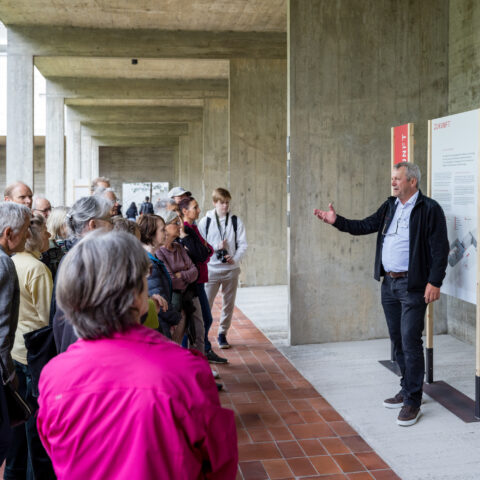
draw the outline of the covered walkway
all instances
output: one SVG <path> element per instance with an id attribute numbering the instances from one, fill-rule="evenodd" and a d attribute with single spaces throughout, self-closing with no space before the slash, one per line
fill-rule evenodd
<path id="1" fill-rule="evenodd" d="M 365 441 L 310 384 L 284 356 L 240 310 L 236 308 L 229 341 L 235 346 L 231 349 L 222 351 L 229 360 L 229 364 L 218 368 L 227 391 L 219 394 L 223 405 L 236 413 L 240 462 L 238 478 L 246 480 L 308 478 L 363 480 L 370 479 L 395 479 L 399 478 Z M 218 318 L 220 308 L 215 304 L 214 317 Z M 274 287 L 273 296 L 282 291 Z M 281 296 L 276 305 L 283 304 Z"/>

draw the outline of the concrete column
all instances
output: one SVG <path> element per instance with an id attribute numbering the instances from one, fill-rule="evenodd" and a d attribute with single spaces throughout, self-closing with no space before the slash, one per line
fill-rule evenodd
<path id="1" fill-rule="evenodd" d="M 287 230 L 286 219 L 286 155 L 285 151 L 286 131 L 286 114 L 287 66 L 285 60 L 247 59 L 231 60 L 230 75 L 230 170 L 229 175 L 225 172 L 222 184 L 231 190 L 232 196 L 232 208 L 245 222 L 249 247 L 247 256 L 243 264 L 241 281 L 248 285 L 269 285 L 286 283 L 287 254 L 286 249 Z M 217 182 L 222 180 L 219 175 Z"/>
<path id="2" fill-rule="evenodd" d="M 91 179 L 92 171 L 92 137 L 89 135 L 85 135 L 82 130 L 81 137 L 81 178 L 84 183 L 90 183 Z"/>
<path id="3" fill-rule="evenodd" d="M 6 160 L 6 185 L 15 181 L 20 180 L 33 187 L 33 176 L 34 168 L 33 163 L 34 111 L 33 92 L 34 94 L 33 55 L 23 55 L 9 54 L 7 64 L 7 131 Z"/>
<path id="4" fill-rule="evenodd" d="M 99 143 L 96 139 L 92 139 L 91 146 L 91 178 L 93 179 L 99 176 Z"/>
<path id="5" fill-rule="evenodd" d="M 74 184 L 77 179 L 81 178 L 81 128 L 80 121 L 74 118 L 67 109 L 66 136 L 66 204 L 70 206 L 73 204 L 74 198 Z"/>
<path id="6" fill-rule="evenodd" d="M 204 150 L 203 159 L 203 179 L 204 177 L 202 201 L 204 206 L 210 208 L 211 202 L 211 193 L 213 189 L 226 184 L 226 176 L 229 170 L 228 146 L 229 130 L 228 131 L 229 120 L 228 99 L 220 98 L 206 98 L 204 106 L 203 137 L 203 146 Z"/>
<path id="7" fill-rule="evenodd" d="M 290 331 L 292 344 L 360 340 L 388 336 L 380 300 L 380 285 L 373 277 L 376 235 L 353 237 L 319 221 L 313 215 L 313 208 L 327 208 L 332 201 L 338 213 L 348 218 L 364 218 L 377 210 L 390 194 L 390 127 L 410 122 L 415 122 L 415 158 L 426 178 L 427 136 L 427 120 L 447 114 L 448 88 L 448 1 L 429 0 L 399 4 L 398 2 L 305 0 L 301 2 L 290 1 L 289 50 L 291 155 L 290 244 Z"/>
<path id="8" fill-rule="evenodd" d="M 45 188 L 46 196 L 50 201 L 53 206 L 65 205 L 65 145 L 64 122 L 64 101 L 63 97 L 53 95 L 49 88 L 49 83 L 47 80 L 46 119 L 45 160 Z"/>

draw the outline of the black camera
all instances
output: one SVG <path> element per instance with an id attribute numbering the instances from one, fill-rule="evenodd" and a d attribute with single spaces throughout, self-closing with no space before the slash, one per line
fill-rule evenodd
<path id="1" fill-rule="evenodd" d="M 226 260 L 225 256 L 228 255 L 228 251 L 224 249 L 221 249 L 216 251 L 216 255 L 217 259 L 221 261 L 223 263 L 227 263 L 227 258 Z"/>

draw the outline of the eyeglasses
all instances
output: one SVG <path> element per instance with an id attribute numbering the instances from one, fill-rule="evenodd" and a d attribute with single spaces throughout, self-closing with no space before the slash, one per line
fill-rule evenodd
<path id="1" fill-rule="evenodd" d="M 384 225 L 382 233 L 383 236 L 393 236 L 398 234 L 399 224 L 400 228 L 404 228 L 404 229 L 408 228 L 408 220 L 407 218 L 403 218 L 403 214 L 404 210 L 402 210 L 397 220 L 395 228 L 395 231 L 387 233 L 387 221 Z"/>

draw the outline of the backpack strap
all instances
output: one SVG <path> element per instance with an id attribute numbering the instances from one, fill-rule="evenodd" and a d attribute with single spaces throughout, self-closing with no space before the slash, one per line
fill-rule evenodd
<path id="1" fill-rule="evenodd" d="M 211 222 L 211 217 L 207 217 L 206 224 L 206 232 L 205 241 L 209 242 L 208 241 L 207 239 L 208 237 L 208 233 Z"/>
<path id="2" fill-rule="evenodd" d="M 236 251 L 238 249 L 237 234 L 237 217 L 236 215 L 232 215 L 231 219 L 233 228 L 234 229 L 235 239 L 235 247 Z"/>

